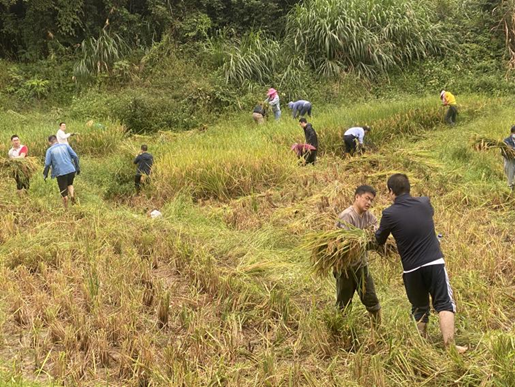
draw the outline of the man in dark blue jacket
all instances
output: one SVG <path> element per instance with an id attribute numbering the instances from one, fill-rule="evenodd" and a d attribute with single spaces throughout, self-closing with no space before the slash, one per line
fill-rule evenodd
<path id="1" fill-rule="evenodd" d="M 429 296 L 431 297 L 433 307 L 439 314 L 440 326 L 445 346 L 448 347 L 454 343 L 454 323 L 456 309 L 442 253 L 436 233 L 433 220 L 434 210 L 431 205 L 428 197 L 411 197 L 410 192 L 410 182 L 405 174 L 394 174 L 389 179 L 387 183 L 390 194 L 394 200 L 393 205 L 384 210 L 379 229 L 376 233 L 376 238 L 379 245 L 383 245 L 391 232 L 395 239 L 400 256 L 404 271 L 403 278 L 407 295 L 412 307 L 412 314 L 417 322 L 418 329 L 423 336 L 427 337 L 427 325 L 430 311 Z M 456 346 L 457 352 L 463 352 L 468 348 Z"/>
<path id="2" fill-rule="evenodd" d="M 299 121 L 300 126 L 303 128 L 305 136 L 305 142 L 315 148 L 314 150 L 310 150 L 304 155 L 306 164 L 314 164 L 316 160 L 317 153 L 318 147 L 318 139 L 317 134 L 311 124 L 307 122 L 306 118 L 301 118 Z"/>
<path id="3" fill-rule="evenodd" d="M 136 191 L 139 192 L 141 188 L 141 184 L 143 184 L 145 179 L 150 176 L 153 163 L 153 157 L 149 152 L 148 154 L 148 149 L 147 145 L 142 145 L 140 152 L 134 160 L 134 164 L 136 164 L 137 168 L 135 178 L 135 183 Z"/>

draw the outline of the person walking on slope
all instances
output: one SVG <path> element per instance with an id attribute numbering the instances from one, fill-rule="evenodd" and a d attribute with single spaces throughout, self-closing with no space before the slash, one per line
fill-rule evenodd
<path id="1" fill-rule="evenodd" d="M 311 118 L 312 106 L 311 102 L 310 102 L 306 100 L 299 100 L 294 102 L 290 101 L 288 104 L 288 106 L 292 111 L 293 118 L 295 119 L 300 116 L 301 117 L 306 115 L 307 114 Z"/>
<path id="2" fill-rule="evenodd" d="M 507 177 L 508 183 L 509 188 L 513 191 L 515 188 L 515 158 L 510 158 L 504 157 L 504 169 Z M 510 136 L 504 139 L 504 143 L 509 147 L 515 151 L 515 125 L 511 127 L 511 132 Z"/>
<path id="3" fill-rule="evenodd" d="M 307 151 L 304 156 L 305 158 L 306 164 L 315 164 L 317 154 L 318 146 L 318 140 L 316 132 L 312 126 L 304 117 L 299 120 L 300 126 L 304 129 L 305 139 L 306 143 L 310 145 L 316 149 Z"/>
<path id="4" fill-rule="evenodd" d="M 336 304 L 341 310 L 345 310 L 351 307 L 354 293 L 357 292 L 361 301 L 369 312 L 374 326 L 380 323 L 380 304 L 375 291 L 374 281 L 368 267 L 367 255 L 366 251 L 360 261 L 350 268 L 341 273 L 334 271 L 333 274 L 336 280 Z M 362 185 L 356 188 L 354 199 L 354 203 L 340 214 L 337 227 L 349 229 L 349 226 L 365 229 L 371 228 L 377 230 L 377 220 L 374 215 L 369 212 L 371 206 L 376 195 L 376 191 L 371 187 L 367 185 Z"/>
<path id="5" fill-rule="evenodd" d="M 449 106 L 449 108 L 445 116 L 445 120 L 447 124 L 451 125 L 455 125 L 456 123 L 456 119 L 458 111 L 457 110 L 457 105 L 455 97 L 453 94 L 447 91 L 441 89 L 440 98 L 442 100 L 443 106 Z"/>
<path id="6" fill-rule="evenodd" d="M 75 194 L 73 185 L 75 176 L 80 174 L 79 159 L 77 155 L 71 147 L 67 144 L 59 144 L 55 135 L 51 135 L 48 139 L 50 146 L 46 152 L 45 165 L 43 173 L 46 182 L 50 168 L 52 168 L 51 178 L 57 178 L 57 181 L 65 209 L 68 207 L 68 195 L 73 203 L 75 202 Z"/>
<path id="7" fill-rule="evenodd" d="M 139 153 L 134 160 L 134 164 L 136 164 L 137 168 L 135 178 L 135 187 L 137 192 L 140 193 L 141 186 L 144 182 L 144 180 L 150 176 L 153 163 L 153 157 L 149 152 L 148 154 L 148 149 L 147 145 L 141 145 L 141 149 Z"/>
<path id="8" fill-rule="evenodd" d="M 379 228 L 375 234 L 378 245 L 383 245 L 391 232 L 395 239 L 403 268 L 403 277 L 406 293 L 412 308 L 412 313 L 422 337 L 427 337 L 427 326 L 430 312 L 429 297 L 431 297 L 433 308 L 438 312 L 440 326 L 444 343 L 447 348 L 454 344 L 455 322 L 456 307 L 445 266 L 444 258 L 435 231 L 433 218 L 434 210 L 428 197 L 411 197 L 410 192 L 410 184 L 408 178 L 405 174 L 394 174 L 388 180 L 387 185 L 393 204 L 383 211 Z M 456 346 L 457 351 L 461 353 L 465 352 L 467 348 Z"/>
<path id="9" fill-rule="evenodd" d="M 345 148 L 345 154 L 350 154 L 352 157 L 358 148 L 363 152 L 365 151 L 364 146 L 364 136 L 370 132 L 370 127 L 366 126 L 362 127 L 354 127 L 350 128 L 345 132 L 343 137 Z"/>
<path id="10" fill-rule="evenodd" d="M 278 93 L 274 88 L 270 88 L 267 93 L 267 97 L 264 102 L 264 103 L 268 103 L 271 107 L 274 114 L 274 117 L 276 121 L 280 119 L 281 116 L 280 101 Z"/>
<path id="11" fill-rule="evenodd" d="M 28 149 L 26 145 L 22 145 L 18 135 L 12 135 L 11 140 L 12 148 L 8 151 L 8 155 L 9 159 L 22 159 L 28 156 Z M 21 175 L 19 171 L 14 172 L 14 176 L 17 186 L 17 190 L 20 191 L 29 189 L 29 176 Z"/>
<path id="12" fill-rule="evenodd" d="M 68 138 L 75 135 L 75 133 L 66 133 L 66 125 L 63 121 L 59 124 L 59 128 L 56 134 L 57 142 L 60 144 L 68 144 Z"/>

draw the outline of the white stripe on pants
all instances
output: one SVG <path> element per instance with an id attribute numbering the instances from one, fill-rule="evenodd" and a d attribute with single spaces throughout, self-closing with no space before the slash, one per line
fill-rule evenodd
<path id="1" fill-rule="evenodd" d="M 451 288 L 449 279 L 446 268 L 444 267 L 445 276 L 447 287 L 448 293 L 452 304 L 453 312 L 456 313 L 456 305 L 453 297 L 453 293 L 452 288 Z"/>

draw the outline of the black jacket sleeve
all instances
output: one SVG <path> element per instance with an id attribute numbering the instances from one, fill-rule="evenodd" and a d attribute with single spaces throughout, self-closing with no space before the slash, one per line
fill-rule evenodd
<path id="1" fill-rule="evenodd" d="M 381 245 L 385 244 L 387 239 L 391 232 L 391 226 L 390 221 L 388 217 L 388 215 L 383 212 L 383 215 L 381 219 L 379 228 L 376 232 L 375 234 L 376 238 L 378 244 Z"/>

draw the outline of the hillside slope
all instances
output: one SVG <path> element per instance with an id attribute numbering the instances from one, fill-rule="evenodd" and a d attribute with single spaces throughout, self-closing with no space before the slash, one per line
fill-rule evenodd
<path id="1" fill-rule="evenodd" d="M 468 142 L 475 133 L 498 139 L 505 138 L 513 122 L 512 99 L 487 100 L 476 96 L 460 96 L 459 124 L 452 129 L 441 124 L 443 113 L 435 98 L 414 98 L 407 101 L 380 101 L 318 112 L 312 121 L 320 140 L 322 155 L 315 167 L 300 167 L 288 146 L 304 138 L 297 122 L 285 116 L 281 123 L 255 127 L 248 116 L 238 116 L 206 130 L 174 134 L 162 131 L 154 136 L 129 136 L 115 123 L 103 122 L 105 128 L 86 128 L 82 122 L 69 121 L 67 126 L 82 134 L 72 144 L 82 157 L 82 173 L 75 182 L 80 204 L 63 211 L 55 183 L 35 175 L 27 196 L 17 196 L 13 180 L 6 176 L 0 181 L 1 359 L 2 378 L 12 385 L 63 383 L 69 385 L 239 385 L 474 386 L 509 386 L 515 384 L 514 280 L 515 276 L 514 198 L 506 186 L 500 155 L 494 151 L 476 152 Z M 384 324 L 376 335 L 371 333 L 366 312 L 356 297 L 352 312 L 345 318 L 334 309 L 334 279 L 312 277 L 308 253 L 301 246 L 307 232 L 333 227 L 337 214 L 351 203 L 354 187 L 365 182 L 379 191 L 373 211 L 377 217 L 388 204 L 385 182 L 392 172 L 406 172 L 412 180 L 414 195 L 430 195 L 457 304 L 457 342 L 471 349 L 463 357 L 443 350 L 435 317 L 431 318 L 428 342 L 420 338 L 411 319 L 402 281 L 400 262 L 372 257 L 371 265 L 384 315 Z M 41 158 L 46 147 L 45 136 L 54 132 L 55 118 L 51 114 L 20 117 L 12 113 L 2 113 L 0 130 L 4 139 L 17 131 L 34 156 Z M 152 185 L 139 197 L 132 196 L 132 159 L 140 143 L 146 142 L 157 160 Z M 340 132 L 351 124 L 371 124 L 371 151 L 364 157 L 345 160 L 340 157 Z M 150 220 L 147 211 L 158 208 L 164 217 Z M 4 155 L 8 149 L 4 140 L 0 150 Z"/>

